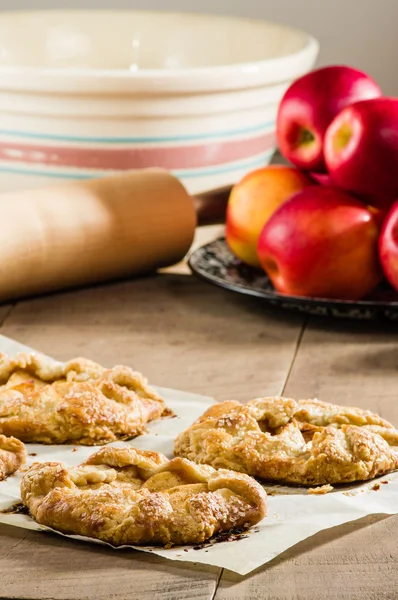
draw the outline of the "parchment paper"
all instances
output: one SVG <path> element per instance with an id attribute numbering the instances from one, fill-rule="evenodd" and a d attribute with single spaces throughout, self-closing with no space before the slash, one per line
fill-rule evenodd
<path id="1" fill-rule="evenodd" d="M 210 543 L 195 549 L 191 546 L 163 549 L 155 547 L 130 547 L 140 551 L 151 552 L 168 559 L 207 564 L 226 568 L 239 574 L 244 575 L 264 564 L 295 544 L 322 530 L 375 513 L 394 514 L 398 512 L 398 472 L 361 485 L 340 487 L 325 495 L 311 495 L 304 489 L 273 485 L 265 486 L 268 492 L 268 516 L 249 532 L 233 541 Z M 160 452 L 172 459 L 173 439 L 199 416 L 214 400 L 208 397 L 164 388 L 157 388 L 178 417 L 154 423 L 149 428 L 150 432 L 131 441 L 111 444 L 115 446 L 131 445 Z M 77 465 L 96 451 L 96 447 L 27 444 L 27 452 L 36 456 L 29 456 L 28 464 L 38 461 L 59 461 L 68 466 Z M 0 511 L 8 508 L 20 500 L 19 487 L 21 474 L 17 474 L 0 483 Z M 0 522 L 36 531 L 54 531 L 37 523 L 25 514 L 5 514 L 0 512 Z M 19 351 L 33 351 L 13 340 L 0 335 L 0 351 L 13 355 Z M 103 543 L 81 536 L 64 536 L 93 543 Z"/>

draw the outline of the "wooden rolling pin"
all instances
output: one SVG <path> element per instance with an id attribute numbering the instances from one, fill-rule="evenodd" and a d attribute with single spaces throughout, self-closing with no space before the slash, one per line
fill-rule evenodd
<path id="1" fill-rule="evenodd" d="M 121 174 L 111 177 L 0 195 L 0 301 L 10 300 L 15 298 L 127 277 L 147 272 L 179 262 L 186 254 L 193 240 L 196 222 L 196 215 L 193 202 L 183 186 L 176 178 L 162 170 L 151 169 Z"/>

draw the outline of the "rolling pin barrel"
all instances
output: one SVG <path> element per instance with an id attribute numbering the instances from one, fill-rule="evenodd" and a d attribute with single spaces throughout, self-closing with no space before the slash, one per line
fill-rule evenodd
<path id="1" fill-rule="evenodd" d="M 177 179 L 165 171 L 153 169 L 126 173 L 110 177 L 0 195 L 0 302 L 25 296 L 134 276 L 179 262 L 185 255 L 192 243 L 196 222 L 196 215 L 193 202 L 183 186 Z"/>

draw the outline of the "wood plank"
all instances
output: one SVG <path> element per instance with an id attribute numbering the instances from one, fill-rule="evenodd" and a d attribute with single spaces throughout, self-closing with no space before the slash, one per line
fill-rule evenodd
<path id="1" fill-rule="evenodd" d="M 397 382 L 398 366 L 398 323 L 365 323 L 361 322 L 351 323 L 344 321 L 326 322 L 322 319 L 313 319 L 306 330 L 286 388 L 285 393 L 297 398 L 316 397 L 323 400 L 340 404 L 358 406 L 379 412 L 382 416 L 398 424 Z"/>
<path id="2" fill-rule="evenodd" d="M 324 531 L 291 548 L 246 579 L 223 573 L 215 600 L 259 599 L 290 600 L 306 600 L 311 597 L 320 600 L 339 600 L 344 597 L 351 600 L 389 598 L 397 598 L 398 574 L 396 567 L 398 560 L 398 547 L 396 543 L 398 532 L 398 516 L 384 518 L 379 515 L 373 515 L 364 519 Z M 314 397 L 343 404 L 351 404 L 380 411 L 383 416 L 398 424 L 397 388 L 398 358 L 398 324 L 356 323 L 318 319 L 312 319 L 305 331 L 284 393 L 294 398 Z"/>
<path id="3" fill-rule="evenodd" d="M 60 359 L 69 359 L 77 354 L 90 357 L 110 366 L 117 362 L 131 365 L 145 373 L 152 383 L 215 396 L 219 400 L 234 398 L 245 401 L 255 396 L 280 393 L 289 371 L 303 321 L 303 317 L 286 315 L 269 310 L 255 300 L 232 294 L 190 277 L 175 275 L 160 275 L 139 280 L 40 298 L 18 304 L 2 329 L 2 333 Z"/>
<path id="4" fill-rule="evenodd" d="M 190 277 L 175 275 L 160 276 L 35 299 L 18 304 L 1 329 L 2 333 L 61 359 L 84 355 L 108 365 L 118 362 L 132 365 L 141 370 L 156 384 L 213 395 L 220 399 L 234 397 L 245 401 L 260 394 L 279 394 L 285 383 L 295 353 L 303 322 L 301 317 L 283 315 L 265 308 L 255 301 L 230 294 Z M 2 526 L 0 530 L 0 598 L 75 600 L 127 599 L 160 597 L 166 600 L 213 599 L 220 570 L 167 561 L 144 553 L 116 552 L 98 546 L 74 542 L 46 534 L 39 534 Z"/>
<path id="5" fill-rule="evenodd" d="M 396 542 L 398 527 L 398 516 L 386 518 L 380 515 L 373 515 L 364 519 L 320 532 L 316 535 L 298 544 L 246 578 L 224 572 L 215 600 L 376 600 L 383 599 L 390 600 L 397 598 L 397 572 L 398 550 Z"/>
<path id="6" fill-rule="evenodd" d="M 0 570 L 1 576 L 0 599 L 61 600 L 71 600 L 77 598 L 87 600 L 140 600 L 147 598 L 185 600 L 189 589 L 189 597 L 198 600 L 207 600 L 212 597 L 217 579 L 218 569 L 168 561 L 156 556 L 128 550 L 115 551 L 99 545 L 73 542 L 56 535 L 31 532 L 13 527 L 0 525 Z"/>

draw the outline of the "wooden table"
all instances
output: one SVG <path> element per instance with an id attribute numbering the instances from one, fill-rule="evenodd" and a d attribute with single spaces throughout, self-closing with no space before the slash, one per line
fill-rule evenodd
<path id="1" fill-rule="evenodd" d="M 129 364 L 142 371 L 156 384 L 212 395 L 219 400 L 234 398 L 243 401 L 262 395 L 285 394 L 296 398 L 316 396 L 325 400 L 367 407 L 398 423 L 397 373 L 398 369 L 398 326 L 303 318 L 267 308 L 259 302 L 217 289 L 188 275 L 180 267 L 177 273 L 166 273 L 136 280 L 35 299 L 0 308 L 1 333 L 61 359 L 85 355 L 110 366 L 116 362 Z M 131 551 L 114 552 L 106 548 L 0 525 L 0 598 L 54 600 L 164 599 L 237 600 L 261 599 L 284 600 L 398 599 L 398 517 L 374 516 L 322 532 L 295 546 L 246 578 L 215 568 L 167 561 L 152 555 Z"/>

